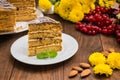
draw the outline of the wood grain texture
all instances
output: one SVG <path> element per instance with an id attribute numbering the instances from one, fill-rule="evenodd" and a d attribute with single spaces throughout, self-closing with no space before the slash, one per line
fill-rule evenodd
<path id="1" fill-rule="evenodd" d="M 14 66 L 14 61 L 15 61 L 11 55 L 10 52 L 10 48 L 12 44 L 14 41 L 15 40 L 21 36 L 22 35 L 26 34 L 26 32 L 22 34 L 21 34 L 6 35 L 6 36 L 1 35 L 0 38 L 0 80 L 8 80 L 12 77 L 11 76 Z"/>
<path id="2" fill-rule="evenodd" d="M 76 31 L 75 26 L 76 26 L 75 23 L 72 23 L 68 21 L 66 21 L 61 18 L 57 15 L 46 15 L 59 21 L 60 21 L 63 27 L 63 33 L 69 34 L 70 35 L 75 38 L 78 42 L 79 48 L 75 55 L 71 58 L 63 62 L 56 64 L 44 66 L 35 66 L 22 63 L 14 59 L 10 54 L 10 48 L 13 42 L 20 37 L 27 34 L 27 32 L 28 31 L 17 34 L 0 36 L 0 80 L 120 80 L 120 71 L 117 70 L 113 72 L 113 75 L 107 78 L 103 76 L 102 77 L 98 76 L 95 76 L 92 71 L 91 75 L 85 78 L 80 78 L 80 72 L 76 77 L 70 78 L 68 78 L 68 75 L 73 66 L 79 66 L 79 63 L 82 62 L 87 62 L 88 64 L 88 58 L 91 53 L 97 51 L 102 51 L 112 47 L 113 48 L 117 51 L 120 51 L 120 44 L 117 43 L 115 38 L 113 37 L 115 36 L 105 36 L 100 34 L 92 36 L 84 34 L 78 31 Z M 73 45 L 70 42 L 71 46 Z M 92 70 L 92 66 L 90 69 Z"/>

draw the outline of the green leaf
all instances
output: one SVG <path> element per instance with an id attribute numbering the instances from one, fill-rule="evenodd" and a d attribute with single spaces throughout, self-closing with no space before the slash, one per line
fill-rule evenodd
<path id="1" fill-rule="evenodd" d="M 50 51 L 49 53 L 49 57 L 52 58 L 56 57 L 57 56 L 57 52 L 55 51 Z"/>
<path id="2" fill-rule="evenodd" d="M 45 52 L 42 52 L 36 55 L 37 58 L 39 59 L 52 58 L 56 57 L 57 55 L 57 51 L 51 51 L 48 49 L 47 48 Z"/>
<path id="3" fill-rule="evenodd" d="M 49 57 L 47 53 L 42 52 L 38 54 L 37 53 L 37 58 L 40 59 L 44 59 Z"/>
<path id="4" fill-rule="evenodd" d="M 55 4 L 57 0 L 49 0 L 53 3 L 51 4 Z"/>

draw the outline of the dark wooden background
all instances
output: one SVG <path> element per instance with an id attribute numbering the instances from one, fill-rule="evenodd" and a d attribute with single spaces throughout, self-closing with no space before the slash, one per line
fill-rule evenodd
<path id="1" fill-rule="evenodd" d="M 14 59 L 11 55 L 10 50 L 11 46 L 15 40 L 21 37 L 22 36 L 27 34 L 27 31 L 15 34 L 9 35 L 4 35 L 0 36 L 0 80 L 120 80 L 120 71 L 117 70 L 113 72 L 112 76 L 108 77 L 110 78 L 103 77 L 99 77 L 94 75 L 92 71 L 92 74 L 85 78 L 80 78 L 80 75 L 75 76 L 77 77 L 72 78 L 68 78 L 68 74 L 71 69 L 73 66 L 77 66 L 80 62 L 88 62 L 88 58 L 90 54 L 91 53 L 95 51 L 101 51 L 109 48 L 113 48 L 117 51 L 120 51 L 120 44 L 117 43 L 115 37 L 113 36 L 106 36 L 99 34 L 93 36 L 87 35 L 75 30 L 75 24 L 68 21 L 66 21 L 61 18 L 57 15 L 46 15 L 58 20 L 62 23 L 63 28 L 63 32 L 72 36 L 78 41 L 79 47 L 79 48 L 76 54 L 71 58 L 63 62 L 56 64 L 44 66 L 35 66 L 22 63 Z M 72 44 L 71 45 L 72 47 Z"/>

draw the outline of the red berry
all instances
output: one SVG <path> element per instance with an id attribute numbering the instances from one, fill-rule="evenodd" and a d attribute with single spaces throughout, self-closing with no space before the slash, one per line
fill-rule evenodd
<path id="1" fill-rule="evenodd" d="M 92 34 L 92 33 L 91 29 L 89 32 L 88 30 L 88 34 Z"/>
<path id="2" fill-rule="evenodd" d="M 103 34 L 107 34 L 108 30 L 106 29 L 102 29 L 102 32 Z"/>
<path id="3" fill-rule="evenodd" d="M 88 31 L 86 27 L 82 27 L 84 28 L 81 28 L 81 31 L 86 33 Z"/>
<path id="4" fill-rule="evenodd" d="M 89 25 L 88 25 L 85 27 L 89 30 L 92 30 L 92 27 Z"/>
<path id="5" fill-rule="evenodd" d="M 116 34 L 119 39 L 120 37 L 120 33 L 118 33 Z"/>
<path id="6" fill-rule="evenodd" d="M 79 25 L 83 24 L 80 22 L 75 23 L 78 25 Z"/>
<path id="7" fill-rule="evenodd" d="M 90 22 L 94 22 L 95 20 L 93 16 L 92 15 L 88 17 L 88 18 Z"/>
<path id="8" fill-rule="evenodd" d="M 93 36 L 94 35 L 97 33 L 94 29 L 92 32 Z"/>

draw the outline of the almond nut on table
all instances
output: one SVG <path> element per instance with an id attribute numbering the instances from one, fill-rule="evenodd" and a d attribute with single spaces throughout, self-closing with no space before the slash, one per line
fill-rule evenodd
<path id="1" fill-rule="evenodd" d="M 78 70 L 76 71 L 81 72 L 84 70 L 80 67 L 76 66 L 71 68 L 74 70 Z"/>
<path id="2" fill-rule="evenodd" d="M 80 76 L 82 77 L 80 78 L 85 77 L 91 74 L 91 70 L 90 69 L 87 69 L 83 70 Z"/>
<path id="3" fill-rule="evenodd" d="M 79 63 L 80 67 L 85 68 L 90 68 L 90 64 L 86 63 L 80 63 L 80 65 Z"/>
<path id="4" fill-rule="evenodd" d="M 78 71 L 76 70 L 71 70 L 68 76 L 71 77 L 73 77 L 77 75 L 78 73 Z"/>

